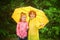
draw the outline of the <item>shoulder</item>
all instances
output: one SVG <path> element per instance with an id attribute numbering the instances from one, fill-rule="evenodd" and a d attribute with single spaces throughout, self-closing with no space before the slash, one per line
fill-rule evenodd
<path id="1" fill-rule="evenodd" d="M 39 21 L 35 18 L 34 17 L 33 22 L 36 22 Z"/>
<path id="2" fill-rule="evenodd" d="M 28 24 L 28 22 L 24 22 L 27 24 Z"/>
<path id="3" fill-rule="evenodd" d="M 16 23 L 19 24 L 21 24 L 21 22 Z"/>

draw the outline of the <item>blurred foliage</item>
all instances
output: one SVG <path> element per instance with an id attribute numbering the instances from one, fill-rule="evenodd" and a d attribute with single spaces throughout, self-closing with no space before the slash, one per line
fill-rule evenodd
<path id="1" fill-rule="evenodd" d="M 13 13 L 15 8 L 18 8 L 24 6 L 31 6 L 44 11 L 49 19 L 50 22 L 42 29 L 39 30 L 40 36 L 40 40 L 59 40 L 60 32 L 60 0 L 0 0 L 0 33 L 1 37 L 0 35 L 1 40 L 4 40 L 1 38 L 7 38 L 16 37 L 15 28 L 16 30 L 16 25 L 15 21 L 11 18 L 12 13 Z"/>

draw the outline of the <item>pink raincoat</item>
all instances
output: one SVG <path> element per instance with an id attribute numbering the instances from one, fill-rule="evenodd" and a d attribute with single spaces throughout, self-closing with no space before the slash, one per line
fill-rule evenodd
<path id="1" fill-rule="evenodd" d="M 19 38 L 23 38 L 27 37 L 27 36 L 28 24 L 27 22 L 19 22 L 17 25 L 16 32 L 17 36 L 21 37 Z"/>

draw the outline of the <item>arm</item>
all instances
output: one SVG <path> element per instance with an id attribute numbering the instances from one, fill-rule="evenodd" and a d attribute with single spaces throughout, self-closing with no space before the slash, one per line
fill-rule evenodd
<path id="1" fill-rule="evenodd" d="M 39 29 L 43 28 L 44 26 L 44 24 L 42 23 L 40 23 Z"/>
<path id="2" fill-rule="evenodd" d="M 38 21 L 36 21 L 36 26 L 39 30 L 40 29 L 44 27 L 44 24 Z"/>
<path id="3" fill-rule="evenodd" d="M 28 30 L 29 28 L 29 24 L 27 22 L 26 26 Z"/>
<path id="4" fill-rule="evenodd" d="M 16 29 L 16 33 L 18 37 L 19 35 L 19 31 L 20 33 L 19 29 L 20 31 L 20 24 L 18 23 Z"/>

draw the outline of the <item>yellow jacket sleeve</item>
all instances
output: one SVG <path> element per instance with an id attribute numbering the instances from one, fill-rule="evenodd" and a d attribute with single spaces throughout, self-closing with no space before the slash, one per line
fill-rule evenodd
<path id="1" fill-rule="evenodd" d="M 44 24 L 43 26 L 42 24 L 40 21 L 36 21 L 36 27 L 39 29 L 44 28 Z"/>

